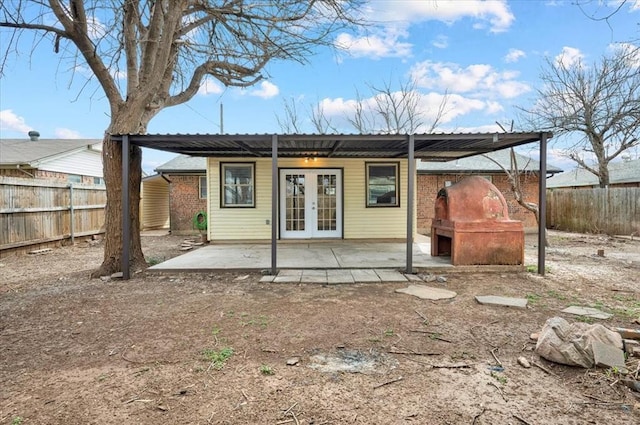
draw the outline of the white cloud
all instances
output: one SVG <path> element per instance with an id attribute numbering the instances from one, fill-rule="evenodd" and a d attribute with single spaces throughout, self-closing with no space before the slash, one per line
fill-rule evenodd
<path id="1" fill-rule="evenodd" d="M 504 59 L 507 63 L 511 63 L 516 62 L 520 59 L 526 57 L 526 53 L 524 51 L 517 49 L 511 48 L 507 54 Z"/>
<path id="2" fill-rule="evenodd" d="M 56 138 L 65 139 L 78 139 L 82 138 L 81 134 L 77 131 L 65 128 L 56 128 L 54 132 Z"/>
<path id="3" fill-rule="evenodd" d="M 481 100 L 469 98 L 456 94 L 446 94 L 431 92 L 429 93 L 418 93 L 416 110 L 420 113 L 424 124 L 417 132 L 427 131 L 435 120 L 439 118 L 440 124 L 446 124 L 460 117 L 474 112 L 501 109 L 495 103 L 490 104 Z M 359 103 L 356 99 L 333 98 L 325 98 L 320 101 L 319 109 L 323 111 L 325 116 L 335 123 L 342 122 L 347 126 L 346 117 L 353 116 Z M 377 103 L 375 97 L 371 97 L 359 100 L 364 114 L 370 119 Z M 445 97 L 446 101 L 441 117 L 438 116 Z M 385 128 L 382 122 L 371 124 L 378 128 Z M 399 92 L 391 94 L 400 96 Z"/>
<path id="4" fill-rule="evenodd" d="M 26 124 L 24 118 L 15 114 L 11 109 L 0 110 L 0 130 L 7 131 L 13 131 L 27 134 L 33 128 Z"/>
<path id="5" fill-rule="evenodd" d="M 223 87 L 217 82 L 209 78 L 204 78 L 198 90 L 198 95 L 206 96 L 213 94 L 221 94 L 223 91 Z"/>
<path id="6" fill-rule="evenodd" d="M 344 33 L 338 35 L 334 43 L 337 48 L 347 51 L 352 57 L 368 57 L 374 59 L 378 59 L 386 57 L 407 57 L 411 55 L 412 44 L 400 40 L 408 37 L 408 33 L 403 29 L 399 27 L 388 26 L 378 30 L 372 34 L 360 36 L 354 36 L 350 34 Z"/>
<path id="7" fill-rule="evenodd" d="M 260 84 L 260 88 L 250 91 L 248 95 L 259 97 L 266 99 L 274 97 L 279 94 L 279 88 L 274 84 L 268 81 L 262 81 Z"/>
<path id="8" fill-rule="evenodd" d="M 368 21 L 382 23 L 379 27 L 374 29 L 368 28 L 369 33 L 355 35 L 347 33 L 340 33 L 334 42 L 335 47 L 346 50 L 354 57 L 366 57 L 377 59 L 388 57 L 410 57 L 413 45 L 405 40 L 409 37 L 408 30 L 411 24 L 428 21 L 440 21 L 451 24 L 461 19 L 467 18 L 473 20 L 473 28 L 480 29 L 487 29 L 491 32 L 502 32 L 507 30 L 512 24 L 515 19 L 509 8 L 507 0 L 467 0 L 463 1 L 411 0 L 396 0 L 392 1 L 371 1 L 365 6 L 363 19 Z M 448 48 L 448 38 L 440 35 L 432 43 L 435 48 Z"/>
<path id="9" fill-rule="evenodd" d="M 443 35 L 438 35 L 434 41 L 431 42 L 434 47 L 443 49 L 448 47 L 449 45 L 449 40 L 447 36 Z"/>
<path id="10" fill-rule="evenodd" d="M 464 68 L 452 63 L 425 61 L 414 65 L 410 71 L 411 76 L 418 86 L 423 88 L 445 90 L 451 93 L 467 93 L 473 96 L 513 98 L 532 90 L 527 84 L 516 80 L 519 74 L 513 71 L 498 72 L 489 64 L 474 64 Z"/>
<path id="11" fill-rule="evenodd" d="M 432 20 L 442 21 L 451 24 L 461 19 L 466 18 L 474 19 L 474 28 L 483 29 L 489 27 L 490 32 L 504 32 L 511 26 L 515 19 L 509 8 L 507 0 L 489 0 L 442 1 L 428 0 L 423 1 L 409 0 L 396 0 L 394 1 L 378 1 L 369 3 L 369 16 L 375 21 L 398 22 L 418 22 Z"/>
<path id="12" fill-rule="evenodd" d="M 577 64 L 580 64 L 584 58 L 584 54 L 580 50 L 576 48 L 566 46 L 562 48 L 562 52 L 555 57 L 555 61 L 556 65 L 562 66 L 566 68 L 569 68 Z"/>
<path id="13" fill-rule="evenodd" d="M 487 101 L 486 103 L 486 107 L 485 112 L 488 114 L 496 114 L 496 113 L 504 111 L 504 107 L 499 103 L 494 101 Z"/>
<path id="14" fill-rule="evenodd" d="M 346 100 L 342 98 L 334 98 L 336 99 L 325 98 L 320 101 L 320 109 L 324 112 L 326 116 L 331 117 L 337 116 L 354 111 L 357 104 L 356 100 Z"/>

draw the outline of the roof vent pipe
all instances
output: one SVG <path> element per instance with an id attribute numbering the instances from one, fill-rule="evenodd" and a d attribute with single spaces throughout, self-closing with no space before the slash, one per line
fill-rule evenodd
<path id="1" fill-rule="evenodd" d="M 33 130 L 28 132 L 28 135 L 31 141 L 38 141 L 39 136 L 40 138 L 40 133 L 37 131 L 36 131 Z"/>

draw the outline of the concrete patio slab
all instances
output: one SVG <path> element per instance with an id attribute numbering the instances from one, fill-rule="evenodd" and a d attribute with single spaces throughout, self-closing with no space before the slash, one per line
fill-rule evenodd
<path id="1" fill-rule="evenodd" d="M 327 270 L 327 283 L 331 284 L 350 283 L 354 283 L 354 278 L 349 270 L 339 269 L 337 270 Z"/>
<path id="2" fill-rule="evenodd" d="M 281 270 L 272 282 L 276 283 L 300 283 L 302 276 L 302 270 Z"/>
<path id="3" fill-rule="evenodd" d="M 306 283 L 327 283 L 327 270 L 306 269 L 302 271 L 301 282 Z"/>
<path id="4" fill-rule="evenodd" d="M 359 283 L 368 283 L 381 282 L 380 278 L 374 270 L 370 269 L 353 269 L 350 270 L 354 280 L 354 282 Z"/>
<path id="5" fill-rule="evenodd" d="M 277 248 L 277 269 L 383 269 L 404 270 L 406 266 L 406 244 L 401 242 L 382 242 L 337 240 L 331 241 L 297 242 L 279 241 Z M 149 272 L 209 272 L 219 270 L 258 270 L 263 271 L 271 269 L 271 245 L 267 243 L 225 243 L 202 246 L 149 268 Z M 420 242 L 413 245 L 412 267 L 416 271 L 427 269 L 431 272 L 445 272 L 453 268 L 448 257 L 431 257 L 428 238 L 420 236 Z M 456 271 L 499 271 L 520 270 L 523 266 L 476 266 L 468 267 L 458 266 Z M 365 279 L 363 275 L 358 275 L 357 279 Z"/>
<path id="6" fill-rule="evenodd" d="M 375 269 L 375 272 L 379 275 L 381 282 L 406 282 L 407 280 L 403 273 L 393 270 L 379 269 Z"/>

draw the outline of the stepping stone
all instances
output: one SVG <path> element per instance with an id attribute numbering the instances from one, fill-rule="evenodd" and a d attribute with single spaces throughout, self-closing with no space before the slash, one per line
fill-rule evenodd
<path id="1" fill-rule="evenodd" d="M 589 317 L 597 319 L 609 319 L 614 315 L 607 313 L 603 312 L 595 308 L 587 307 L 575 306 L 571 306 L 561 311 L 563 312 L 576 315 Z"/>
<path id="2" fill-rule="evenodd" d="M 594 340 L 592 343 L 592 348 L 594 357 L 594 361 L 596 366 L 611 368 L 615 367 L 619 369 L 619 370 L 626 369 L 624 355 L 623 351 L 617 347 Z"/>
<path id="3" fill-rule="evenodd" d="M 380 278 L 373 269 L 354 269 L 350 271 L 355 283 L 363 283 L 380 282 Z"/>
<path id="4" fill-rule="evenodd" d="M 483 305 L 496 305 L 509 307 L 526 308 L 528 300 L 521 298 L 516 298 L 497 296 L 489 295 L 487 296 L 474 296 L 477 302 Z"/>
<path id="5" fill-rule="evenodd" d="M 276 276 L 270 275 L 266 275 L 262 277 L 261 276 L 260 282 L 263 283 L 269 283 L 273 282 L 273 281 Z"/>
<path id="6" fill-rule="evenodd" d="M 448 299 L 456 297 L 457 295 L 455 292 L 441 288 L 430 287 L 422 285 L 410 285 L 406 288 L 395 289 L 397 293 L 402 293 L 415 296 L 422 299 L 435 300 Z"/>
<path id="7" fill-rule="evenodd" d="M 379 277 L 382 282 L 406 282 L 407 280 L 403 273 L 394 270 L 376 269 L 375 271 Z"/>

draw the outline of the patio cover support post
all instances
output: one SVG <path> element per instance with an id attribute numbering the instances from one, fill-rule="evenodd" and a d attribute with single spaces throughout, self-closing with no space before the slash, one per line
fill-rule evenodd
<path id="1" fill-rule="evenodd" d="M 127 281 L 130 277 L 130 229 L 131 221 L 129 211 L 129 158 L 130 150 L 129 135 L 123 135 L 121 144 L 122 156 L 121 170 L 122 178 L 122 205 L 121 209 L 122 219 L 122 255 L 121 260 L 122 278 Z"/>
<path id="2" fill-rule="evenodd" d="M 414 153 L 414 148 L 415 142 L 413 133 L 408 136 L 408 173 L 407 196 L 407 216 L 406 259 L 406 273 L 413 273 L 412 259 L 413 255 L 413 219 L 414 197 L 415 164 Z"/>
<path id="3" fill-rule="evenodd" d="M 539 197 L 539 208 L 538 245 L 538 275 L 545 276 L 545 261 L 546 239 L 546 186 L 547 164 L 547 133 L 545 132 L 540 134 L 540 154 Z"/>
<path id="4" fill-rule="evenodd" d="M 271 223 L 271 275 L 274 276 L 277 274 L 277 228 L 278 218 L 277 214 L 278 208 L 278 135 L 272 135 L 272 200 Z"/>

